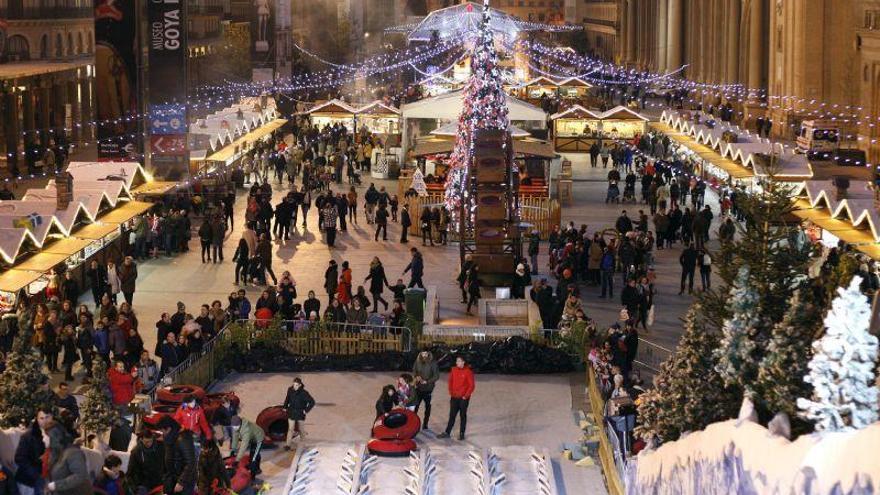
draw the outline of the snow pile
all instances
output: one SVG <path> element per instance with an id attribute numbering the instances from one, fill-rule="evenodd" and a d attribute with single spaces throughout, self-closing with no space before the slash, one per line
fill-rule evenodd
<path id="1" fill-rule="evenodd" d="M 349 495 L 355 493 L 355 483 L 359 467 L 358 462 L 364 447 L 354 444 L 319 444 L 313 447 L 301 449 L 294 458 L 291 470 L 284 493 L 286 495 L 332 494 Z"/>
<path id="2" fill-rule="evenodd" d="M 699 494 L 704 495 L 801 493 L 847 495 L 867 495 L 880 486 L 880 463 L 876 459 L 876 447 L 880 442 L 880 422 L 861 430 L 808 435 L 801 436 L 793 442 L 772 434 L 765 428 L 753 422 L 730 420 L 711 424 L 704 430 L 692 433 L 676 441 L 665 444 L 656 450 L 643 452 L 627 466 L 625 483 L 627 495 L 650 493 L 657 495 L 670 494 Z"/>
<path id="3" fill-rule="evenodd" d="M 540 451 L 532 447 L 524 446 L 508 446 L 488 449 L 487 462 L 489 473 L 489 495 L 495 495 L 555 495 L 557 490 L 552 468 L 546 451 Z"/>

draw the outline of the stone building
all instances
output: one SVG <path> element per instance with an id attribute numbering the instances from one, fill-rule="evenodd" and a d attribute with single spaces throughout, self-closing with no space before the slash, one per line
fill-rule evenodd
<path id="1" fill-rule="evenodd" d="M 603 2 L 568 0 L 566 13 L 584 24 L 591 51 L 607 60 L 631 67 L 665 73 L 684 67 L 682 74 L 687 79 L 708 85 L 702 96 L 707 103 L 730 100 L 738 110 L 737 117 L 749 124 L 759 114 L 767 114 L 774 121 L 773 134 L 791 139 L 804 119 L 831 116 L 852 122 L 843 133 L 869 154 L 869 161 L 880 161 L 880 146 L 877 142 L 880 111 L 880 0 L 620 0 Z M 742 84 L 742 89 L 730 91 L 730 84 Z"/>
<path id="2" fill-rule="evenodd" d="M 74 144 L 83 143 L 93 139 L 94 102 L 94 25 L 92 0 L 0 0 L 0 86 L 0 169 L 5 168 L 9 172 L 24 172 L 25 150 L 41 155 L 44 148 L 51 144 L 69 143 Z"/>

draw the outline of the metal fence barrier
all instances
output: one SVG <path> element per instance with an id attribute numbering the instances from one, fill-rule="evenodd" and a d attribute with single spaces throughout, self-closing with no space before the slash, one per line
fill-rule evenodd
<path id="1" fill-rule="evenodd" d="M 655 373 L 659 373 L 661 364 L 672 355 L 674 351 L 639 337 L 639 343 L 636 358 L 634 362 Z"/>

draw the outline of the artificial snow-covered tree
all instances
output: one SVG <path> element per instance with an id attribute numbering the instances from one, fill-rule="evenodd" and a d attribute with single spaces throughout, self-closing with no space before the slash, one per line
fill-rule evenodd
<path id="1" fill-rule="evenodd" d="M 772 175 L 761 182 L 757 192 L 737 194 L 737 206 L 745 217 L 745 221 L 737 226 L 737 235 L 734 241 L 723 243 L 718 257 L 717 273 L 721 279 L 718 290 L 709 291 L 701 296 L 708 325 L 722 332 L 723 338 L 716 354 L 719 369 L 727 384 L 735 383 L 752 399 L 762 421 L 767 421 L 776 413 L 764 402 L 758 372 L 770 344 L 774 330 L 789 311 L 795 292 L 805 284 L 809 267 L 816 254 L 816 248 L 806 239 L 799 223 L 790 220 L 795 208 L 792 187 L 773 179 L 774 161 L 767 168 Z M 744 296 L 748 297 L 746 301 L 739 300 Z"/>
<path id="2" fill-rule="evenodd" d="M 656 387 L 640 396 L 638 410 L 640 423 L 636 430 L 643 438 L 661 441 L 677 440 L 683 432 L 700 430 L 711 423 L 733 415 L 739 406 L 738 394 L 735 389 L 727 389 L 716 369 L 712 352 L 719 344 L 719 335 L 707 328 L 700 303 L 695 303 L 690 309 L 685 319 L 685 328 L 676 352 L 663 363 L 656 381 Z"/>
<path id="3" fill-rule="evenodd" d="M 118 412 L 113 406 L 109 395 L 108 370 L 104 359 L 95 359 L 92 367 L 93 375 L 91 382 L 87 385 L 84 395 L 85 399 L 80 409 L 83 435 L 94 434 L 100 437 L 101 433 L 110 430 L 118 418 Z"/>
<path id="4" fill-rule="evenodd" d="M 730 304 L 730 317 L 724 321 L 722 328 L 722 336 L 719 347 L 713 350 L 715 356 L 717 360 L 716 369 L 727 386 L 736 385 L 748 393 L 752 392 L 752 386 L 757 376 L 758 370 L 758 363 L 755 359 L 756 342 L 752 337 L 755 330 L 760 327 L 762 317 L 760 311 L 758 294 L 749 284 L 749 267 L 741 266 L 735 285 L 731 288 L 729 296 Z"/>
<path id="5" fill-rule="evenodd" d="M 472 161 L 474 131 L 480 129 L 496 129 L 507 130 L 509 122 L 506 98 L 494 43 L 494 36 L 490 24 L 489 0 L 484 0 L 481 24 L 471 58 L 471 75 L 463 91 L 463 106 L 460 114 L 454 148 L 450 160 L 450 170 L 447 177 L 445 198 L 447 206 L 454 219 L 458 219 L 462 203 L 466 209 L 470 208 L 468 192 L 470 181 L 469 169 Z"/>
<path id="6" fill-rule="evenodd" d="M 771 413 L 785 412 L 789 418 L 796 419 L 798 410 L 796 404 L 797 398 L 811 395 L 811 386 L 803 380 L 808 371 L 808 363 L 813 355 L 812 348 L 805 344 L 820 338 L 822 331 L 822 316 L 825 307 L 823 303 L 824 295 L 817 293 L 806 285 L 796 293 L 789 309 L 782 321 L 773 327 L 770 340 L 758 369 L 758 374 L 755 386 L 756 394 L 763 402 Z"/>
<path id="7" fill-rule="evenodd" d="M 878 338 L 868 332 L 871 312 L 866 296 L 860 292 L 861 277 L 855 275 L 847 288 L 840 287 L 824 322 L 826 333 L 822 338 L 813 343 L 814 356 L 809 363 L 809 373 L 805 379 L 813 388 L 812 399 L 799 398 L 797 402 L 803 417 L 814 422 L 817 431 L 843 431 L 861 429 L 878 420 L 878 391 L 875 372 L 878 354 Z"/>
<path id="8" fill-rule="evenodd" d="M 33 334 L 29 329 L 22 329 L 15 340 L 13 348 L 7 357 L 6 369 L 0 376 L 0 427 L 15 427 L 28 424 L 34 420 L 38 409 L 52 406 L 52 393 L 48 387 L 48 377 L 43 371 L 43 362 L 37 350 L 32 346 Z"/>

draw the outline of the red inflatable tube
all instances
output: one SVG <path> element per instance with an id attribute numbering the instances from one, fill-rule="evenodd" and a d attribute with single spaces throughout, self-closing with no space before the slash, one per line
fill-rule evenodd
<path id="1" fill-rule="evenodd" d="M 247 453 L 240 461 L 236 461 L 235 457 L 229 457 L 225 459 L 225 464 L 228 471 L 234 469 L 234 473 L 230 475 L 231 487 L 232 492 L 237 493 L 241 493 L 249 487 L 253 480 L 249 467 L 250 461 L 250 457 Z"/>
<path id="2" fill-rule="evenodd" d="M 260 412 L 256 419 L 256 423 L 265 433 L 264 446 L 270 446 L 276 443 L 283 443 L 287 440 L 289 427 L 287 411 L 281 406 L 273 406 L 267 408 Z"/>
<path id="3" fill-rule="evenodd" d="M 412 439 L 390 440 L 385 440 L 373 439 L 368 442 L 367 447 L 369 452 L 374 455 L 388 457 L 404 457 L 409 455 L 413 451 L 417 449 L 417 445 Z"/>
<path id="4" fill-rule="evenodd" d="M 203 388 L 195 385 L 184 385 L 171 385 L 160 388 L 157 392 L 157 397 L 160 402 L 166 404 L 179 404 L 183 402 L 184 398 L 190 395 L 195 396 L 198 401 L 202 401 L 205 398 L 206 394 Z"/>
<path id="5" fill-rule="evenodd" d="M 396 408 L 376 420 L 372 432 L 372 438 L 380 440 L 387 440 L 412 439 L 417 435 L 421 428 L 420 418 L 413 412 L 407 409 L 400 408 Z"/>

